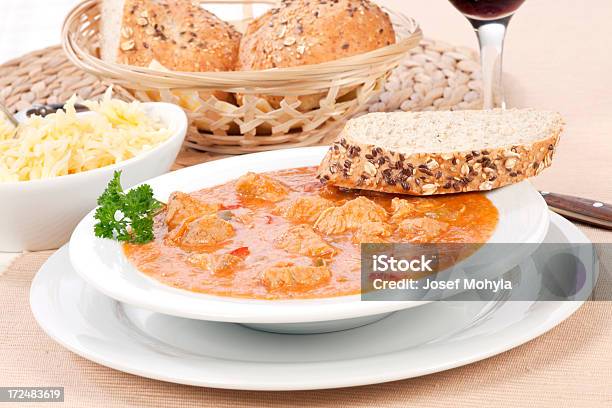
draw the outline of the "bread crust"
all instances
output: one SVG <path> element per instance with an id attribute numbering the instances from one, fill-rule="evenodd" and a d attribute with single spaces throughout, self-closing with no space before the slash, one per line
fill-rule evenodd
<path id="1" fill-rule="evenodd" d="M 213 14 L 189 1 L 171 0 L 125 0 L 121 37 L 117 62 L 139 66 L 147 66 L 154 59 L 170 70 L 193 72 L 216 71 L 230 71 L 235 69 L 241 35 L 229 24 L 220 19 Z"/>
<path id="2" fill-rule="evenodd" d="M 317 177 L 321 182 L 347 188 L 362 189 L 398 194 L 416 195 L 416 196 L 490 190 L 520 181 L 538 174 L 550 165 L 562 130 L 562 124 L 547 137 L 530 144 L 518 144 L 480 150 L 464 151 L 448 153 L 420 153 L 409 155 L 381 148 L 374 145 L 353 142 L 344 131 L 332 145 L 318 168 Z"/>
<path id="3" fill-rule="evenodd" d="M 284 0 L 279 8 L 272 9 L 250 23 L 241 41 L 238 65 L 238 70 L 260 70 L 281 67 L 291 67 L 321 63 L 363 53 L 395 43 L 395 33 L 388 14 L 368 0 Z M 300 97 L 302 103 L 298 109 L 303 112 L 317 107 L 321 98 L 326 95 L 322 93 Z M 282 97 L 266 97 L 272 106 L 277 108 Z M 349 92 L 351 88 L 342 90 L 341 95 Z"/>

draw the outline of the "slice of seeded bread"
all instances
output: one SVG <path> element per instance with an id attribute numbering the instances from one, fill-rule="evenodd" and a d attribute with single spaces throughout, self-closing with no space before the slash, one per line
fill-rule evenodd
<path id="1" fill-rule="evenodd" d="M 559 113 L 529 109 L 510 109 L 512 110 L 371 113 L 349 121 L 324 158 L 318 169 L 318 178 L 323 182 L 343 187 L 413 195 L 426 195 L 489 190 L 519 181 L 538 174 L 550 164 L 564 123 Z"/>

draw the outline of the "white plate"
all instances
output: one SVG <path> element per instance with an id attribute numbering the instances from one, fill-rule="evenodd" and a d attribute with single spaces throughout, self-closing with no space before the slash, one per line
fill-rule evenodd
<path id="1" fill-rule="evenodd" d="M 382 314 L 423 304 L 423 301 L 403 302 L 360 302 L 360 295 L 308 300 L 263 300 L 235 299 L 195 293 L 170 287 L 156 281 L 141 273 L 131 265 L 124 255 L 120 244 L 112 240 L 96 238 L 93 233 L 93 211 L 79 223 L 70 241 L 70 257 L 72 264 L 81 277 L 98 290 L 119 301 L 161 313 L 196 319 L 230 322 L 264 324 L 317 323 L 323 327 L 304 327 L 305 331 L 327 331 L 335 329 L 325 326 L 325 322 L 346 320 L 337 329 L 356 326 L 380 318 Z M 310 147 L 266 152 L 234 157 L 203 164 L 167 174 L 148 181 L 159 199 L 166 200 L 171 193 L 176 190 L 188 192 L 215 185 L 234 179 L 249 171 L 261 172 L 296 167 L 317 165 L 327 151 L 327 147 Z M 489 242 L 527 242 L 540 243 L 546 234 L 549 222 L 549 215 L 545 202 L 536 190 L 527 181 L 486 193 L 498 210 L 500 221 Z"/>
<path id="2" fill-rule="evenodd" d="M 66 348 L 94 362 L 137 375 L 178 383 L 221 388 L 258 390 L 284 390 L 317 389 L 362 385 L 397 380 L 436 372 L 471 363 L 503 352 L 526 342 L 550 330 L 577 310 L 590 293 L 586 291 L 569 301 L 510 301 L 512 293 L 507 294 L 509 299 L 485 302 L 477 301 L 434 302 L 424 306 L 396 313 L 376 323 L 356 329 L 326 334 L 308 335 L 284 335 L 255 331 L 236 324 L 186 319 L 155 313 L 117 302 L 103 295 L 84 282 L 71 268 L 66 246 L 49 259 L 37 274 L 32 284 L 30 299 L 33 314 L 45 332 Z M 587 239 L 573 224 L 552 213 L 552 223 L 546 242 L 588 243 Z M 524 274 L 517 268 L 513 278 L 530 279 L 532 274 Z M 534 280 L 533 287 L 537 290 L 538 281 Z"/>

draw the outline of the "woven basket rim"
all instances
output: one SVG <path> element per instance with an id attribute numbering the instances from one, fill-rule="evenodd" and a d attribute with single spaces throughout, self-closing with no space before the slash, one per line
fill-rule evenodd
<path id="1" fill-rule="evenodd" d="M 284 92 L 291 90 L 292 85 L 303 91 L 305 81 L 337 82 L 377 70 L 386 71 L 389 63 L 394 60 L 398 60 L 422 38 L 422 30 L 415 20 L 389 8 L 384 8 L 402 21 L 410 34 L 394 44 L 363 53 L 322 63 L 293 67 L 246 71 L 200 72 L 162 71 L 149 68 L 107 62 L 91 54 L 77 43 L 73 30 L 80 25 L 81 16 L 88 11 L 99 6 L 99 0 L 85 0 L 73 8 L 65 18 L 62 28 L 61 41 L 64 51 L 71 62 L 80 68 L 94 75 L 119 79 L 129 78 L 132 83 L 137 82 L 148 88 L 201 89 L 224 89 L 237 92 L 248 89 L 261 91 L 280 90 Z M 264 0 L 205 0 L 200 3 L 226 3 L 230 4 L 243 3 L 271 3 Z M 330 84 L 324 83 L 319 88 L 327 88 Z"/>

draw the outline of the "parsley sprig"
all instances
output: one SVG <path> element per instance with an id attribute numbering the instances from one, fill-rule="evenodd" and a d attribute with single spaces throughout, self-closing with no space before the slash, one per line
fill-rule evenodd
<path id="1" fill-rule="evenodd" d="M 115 171 L 113 178 L 97 201 L 99 206 L 95 213 L 94 218 L 99 221 L 94 227 L 96 237 L 108 238 L 133 243 L 143 244 L 153 240 L 153 217 L 164 204 L 154 198 L 152 188 L 146 184 L 137 187 L 125 193 L 120 182 L 121 171 Z"/>

